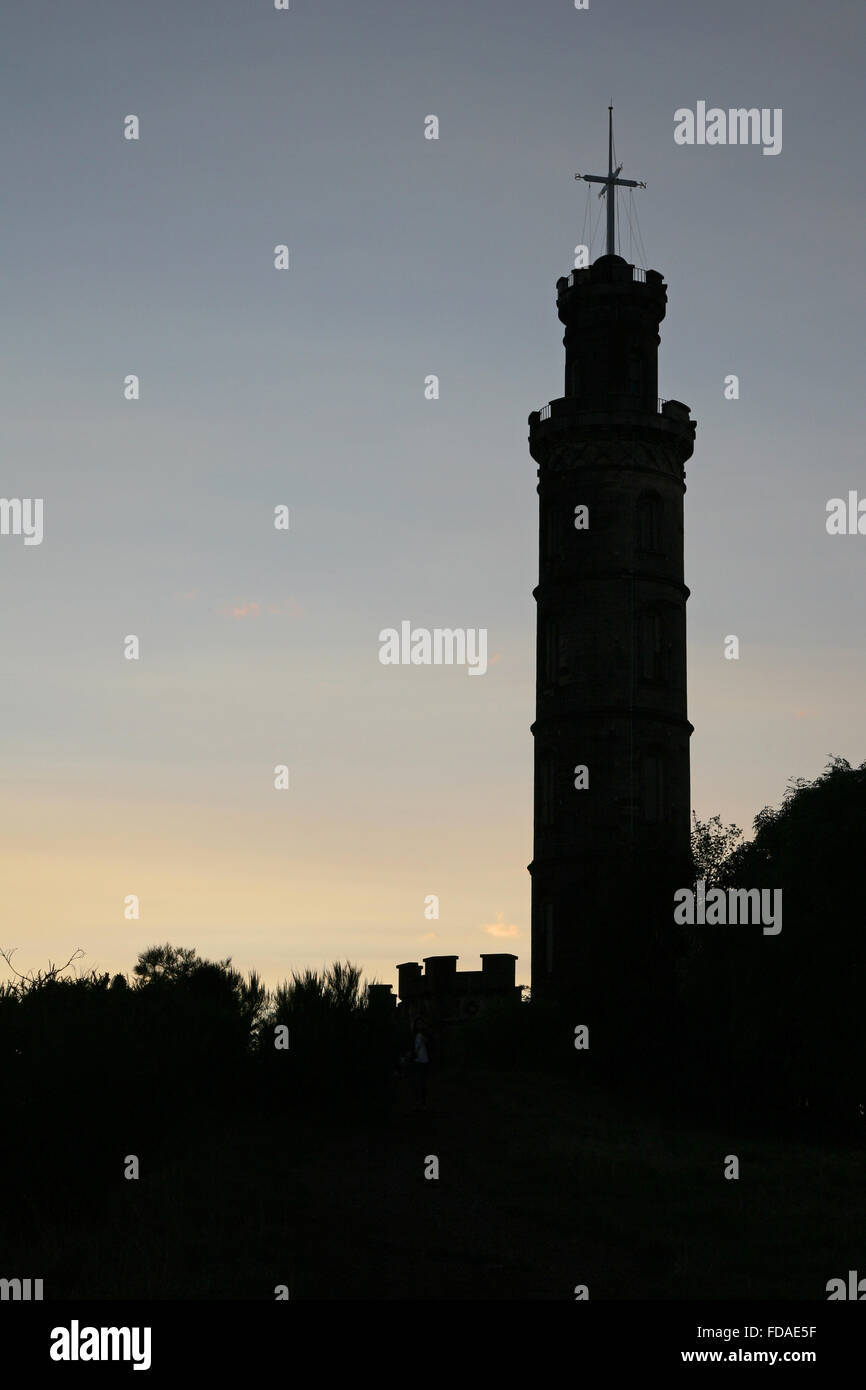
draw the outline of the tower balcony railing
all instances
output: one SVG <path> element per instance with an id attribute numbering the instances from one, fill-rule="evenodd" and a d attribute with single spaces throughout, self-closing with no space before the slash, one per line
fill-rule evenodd
<path id="1" fill-rule="evenodd" d="M 577 270 L 572 270 L 567 277 L 567 287 L 571 288 L 583 279 L 590 279 L 592 274 L 592 267 L 587 267 Z M 646 283 L 647 279 L 647 269 L 632 265 L 628 267 L 632 273 L 631 277 L 633 282 Z"/>
<path id="2" fill-rule="evenodd" d="M 540 422 L 550 419 L 553 414 L 560 415 L 585 412 L 632 411 L 646 412 L 647 406 L 645 399 L 639 396 L 628 394 L 609 393 L 589 399 L 579 397 L 564 397 L 544 405 L 536 412 Z M 656 398 L 655 414 L 668 415 L 676 419 L 688 418 L 688 408 L 680 402 L 663 398 Z"/>
<path id="3" fill-rule="evenodd" d="M 688 405 L 674 399 L 654 398 L 622 393 L 594 393 L 586 396 L 567 396 L 547 402 L 536 412 L 531 413 L 528 420 L 530 431 L 540 430 L 545 437 L 550 429 L 554 435 L 561 429 L 592 427 L 598 423 L 598 417 L 631 417 L 636 427 L 641 419 L 647 424 L 649 419 L 656 420 L 665 433 L 694 438 L 696 423 L 691 419 Z"/>

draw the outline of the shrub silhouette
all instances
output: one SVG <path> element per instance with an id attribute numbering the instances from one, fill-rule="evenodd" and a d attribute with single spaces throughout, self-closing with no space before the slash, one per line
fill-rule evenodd
<path id="1" fill-rule="evenodd" d="M 287 1096 L 313 1109 L 352 1111 L 382 1097 L 394 1051 L 394 1025 L 390 1017 L 382 1018 L 371 1008 L 358 966 L 337 961 L 320 973 L 307 969 L 276 989 L 259 1031 L 259 1053 L 263 1082 L 286 1100 Z M 275 1029 L 281 1025 L 288 1029 L 289 1049 L 284 1051 L 275 1047 Z"/>
<path id="2" fill-rule="evenodd" d="M 321 975 L 308 971 L 269 994 L 254 971 L 244 978 L 227 959 L 209 962 L 193 949 L 164 944 L 142 951 L 129 978 L 94 972 L 71 976 L 66 966 L 21 976 L 0 986 L 0 1061 L 4 1076 L 4 1116 L 13 1141 L 4 1146 L 0 1161 L 4 1190 L 29 1194 L 17 1204 L 12 1223 L 22 1235 L 37 1209 L 43 1219 L 60 1218 L 71 1201 L 82 1202 L 117 1187 L 126 1153 L 146 1154 L 150 1164 L 182 1147 L 190 1134 L 236 1125 L 241 1115 L 256 1107 L 264 1118 L 302 1107 L 340 1124 L 355 1109 L 382 1095 L 388 1056 L 368 1011 L 359 968 L 338 961 Z M 290 1027 L 291 1050 L 286 1055 L 273 1049 L 273 1025 L 285 1021 Z"/>
<path id="3" fill-rule="evenodd" d="M 857 1130 L 866 1096 L 866 1013 L 863 1005 L 866 982 L 866 951 L 862 933 L 861 870 L 866 810 L 866 763 L 854 769 L 844 758 L 834 757 L 815 781 L 792 780 L 778 809 L 764 808 L 755 819 L 753 840 L 731 850 L 714 871 L 720 887 L 782 889 L 782 931 L 768 938 L 755 925 L 684 928 L 688 942 L 684 989 L 694 1061 L 704 1076 L 704 1085 L 746 1098 L 755 1113 L 808 1111 L 814 1123 Z"/>

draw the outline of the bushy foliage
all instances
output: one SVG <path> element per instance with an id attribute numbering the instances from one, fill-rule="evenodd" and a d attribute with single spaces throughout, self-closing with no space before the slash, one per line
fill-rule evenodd
<path id="1" fill-rule="evenodd" d="M 15 1140 L 0 1156 L 4 1191 L 30 1190 L 33 1201 L 61 1203 L 116 1184 L 127 1152 L 153 1159 L 158 1149 L 176 1147 L 180 1134 L 237 1124 L 244 1116 L 283 1114 L 287 1104 L 340 1121 L 348 1098 L 356 1105 L 381 1092 L 382 1076 L 387 1075 L 389 1039 L 370 1017 L 359 968 L 338 962 L 319 975 L 309 970 L 270 994 L 254 971 L 244 977 L 230 962 L 203 960 L 194 949 L 166 944 L 143 950 L 130 976 L 73 972 L 79 951 L 63 966 L 25 975 L 15 970 L 12 952 L 3 953 L 14 978 L 0 986 L 0 1058 L 4 1079 L 4 1119 Z M 290 1027 L 290 1050 L 276 1052 L 273 1027 L 282 1021 Z M 64 1183 L 52 1180 L 62 1147 Z M 27 1220 L 27 1203 L 19 1208 L 20 1220 Z"/>
<path id="2" fill-rule="evenodd" d="M 858 1127 L 866 1099 L 866 953 L 862 922 L 862 860 L 866 822 L 866 763 L 854 768 L 845 759 L 835 756 L 813 783 L 801 778 L 791 781 L 778 808 L 765 807 L 755 818 L 753 840 L 733 847 L 711 867 L 719 886 L 782 890 L 782 931 L 767 937 L 755 926 L 696 927 L 689 930 L 688 966 L 684 976 L 693 1058 L 718 1088 L 750 1099 L 754 1110 L 800 1112 L 815 1123 Z"/>

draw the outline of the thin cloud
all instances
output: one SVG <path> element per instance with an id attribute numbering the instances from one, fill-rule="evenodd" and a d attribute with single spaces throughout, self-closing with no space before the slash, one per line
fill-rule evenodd
<path id="1" fill-rule="evenodd" d="M 220 615 L 235 620 L 260 616 L 265 613 L 271 616 L 299 616 L 303 614 L 303 607 L 293 599 L 285 599 L 263 605 L 254 601 L 226 606 L 218 610 Z"/>
<path id="2" fill-rule="evenodd" d="M 501 912 L 496 915 L 498 920 L 494 923 L 481 926 L 481 930 L 487 934 L 499 938 L 514 938 L 520 936 L 520 930 L 516 924 L 504 924 L 503 915 Z"/>
<path id="3" fill-rule="evenodd" d="M 261 613 L 261 608 L 258 603 L 252 602 L 232 606 L 219 610 L 221 616 L 225 616 L 235 619 L 241 619 L 252 616 L 259 616 Z"/>

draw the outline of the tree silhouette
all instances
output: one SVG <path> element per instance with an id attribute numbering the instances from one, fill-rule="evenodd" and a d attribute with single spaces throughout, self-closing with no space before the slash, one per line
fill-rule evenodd
<path id="1" fill-rule="evenodd" d="M 732 823 L 724 827 L 718 814 L 705 822 L 700 822 L 693 812 L 693 824 L 691 834 L 691 852 L 695 879 L 703 879 L 708 885 L 715 884 L 722 866 L 729 858 L 742 834 L 742 830 Z"/>
<path id="2" fill-rule="evenodd" d="M 866 1092 L 866 1010 L 866 953 L 862 925 L 862 861 L 866 800 L 866 762 L 855 768 L 837 755 L 814 781 L 792 779 L 778 808 L 765 807 L 754 819 L 755 837 L 710 866 L 720 887 L 782 889 L 782 931 L 775 937 L 764 936 L 757 927 L 688 928 L 690 945 L 686 992 L 704 1058 L 712 1051 L 730 1086 L 751 1099 L 754 1109 L 806 1110 L 823 1125 L 857 1126 Z"/>

